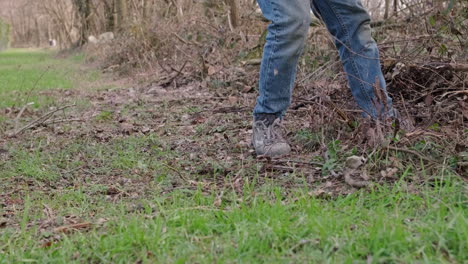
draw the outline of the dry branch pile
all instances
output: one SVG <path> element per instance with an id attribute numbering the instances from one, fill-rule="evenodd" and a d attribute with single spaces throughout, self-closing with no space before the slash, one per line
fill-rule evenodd
<path id="1" fill-rule="evenodd" d="M 395 36 L 394 38 L 388 37 L 382 45 L 384 57 L 384 69 L 389 86 L 389 90 L 395 99 L 408 113 L 419 126 L 428 127 L 436 123 L 440 125 L 452 124 L 462 129 L 468 118 L 468 92 L 467 88 L 468 80 L 468 64 L 467 43 L 465 37 L 468 33 L 466 21 L 468 17 L 467 6 L 462 5 L 453 8 L 449 13 L 437 12 L 428 13 L 425 19 L 410 18 L 405 24 L 387 28 L 383 27 L 378 35 Z"/>

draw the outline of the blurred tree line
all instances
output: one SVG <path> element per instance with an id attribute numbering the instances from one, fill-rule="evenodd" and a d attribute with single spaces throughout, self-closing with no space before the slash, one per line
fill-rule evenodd
<path id="1" fill-rule="evenodd" d="M 93 35 L 95 36 L 105 32 L 123 33 L 127 30 L 134 30 L 134 25 L 150 25 L 162 17 L 177 17 L 182 20 L 197 6 L 203 6 L 205 10 L 205 15 L 211 17 L 225 17 L 217 20 L 230 24 L 231 29 L 239 26 L 242 17 L 248 16 L 256 11 L 255 0 L 49 0 L 45 1 L 29 0 L 0 0 L 0 15 L 12 25 L 12 38 L 14 46 L 42 46 L 47 45 L 49 39 L 56 39 L 62 48 L 82 45 L 87 42 L 88 36 Z M 386 19 L 405 18 L 409 16 L 417 16 L 426 14 L 431 10 L 444 10 L 457 0 L 363 0 L 363 4 L 367 6 L 374 20 L 379 21 Z"/>

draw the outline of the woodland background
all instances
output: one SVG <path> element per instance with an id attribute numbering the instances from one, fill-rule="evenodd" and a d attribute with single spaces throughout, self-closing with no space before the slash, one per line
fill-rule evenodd
<path id="1" fill-rule="evenodd" d="M 124 73 L 147 72 L 141 76 L 177 75 L 168 77 L 171 82 L 175 79 L 204 80 L 206 76 L 222 73 L 222 69 L 231 68 L 240 64 L 258 65 L 265 37 L 267 21 L 263 20 L 260 11 L 254 0 L 49 0 L 45 1 L 29 0 L 0 0 L 0 16 L 11 25 L 11 45 L 15 47 L 48 47 L 50 39 L 56 39 L 61 50 L 85 48 L 89 61 L 98 61 L 103 68 Z M 374 36 L 380 46 L 385 70 L 396 77 L 396 66 L 432 62 L 443 67 L 455 67 L 456 71 L 466 72 L 467 40 L 467 2 L 451 0 L 362 0 L 373 18 Z M 300 84 L 317 78 L 326 79 L 328 70 L 340 70 L 333 41 L 317 18 L 312 26 L 308 46 L 300 66 L 304 66 L 299 76 Z M 116 40 L 103 45 L 87 45 L 90 36 L 97 37 L 104 32 L 113 32 Z M 188 74 L 177 73 L 183 67 Z M 229 78 L 225 70 L 222 78 Z M 256 86 L 247 82 L 246 86 Z"/>

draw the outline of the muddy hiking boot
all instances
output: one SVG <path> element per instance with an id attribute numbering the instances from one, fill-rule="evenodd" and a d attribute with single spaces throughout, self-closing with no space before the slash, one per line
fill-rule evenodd
<path id="1" fill-rule="evenodd" d="M 269 157 L 274 157 L 286 155 L 290 153 L 291 149 L 287 142 L 284 138 L 285 133 L 285 129 L 280 118 L 274 118 L 274 115 L 273 118 L 269 117 L 261 117 L 255 120 L 253 124 L 253 131 L 252 144 L 255 150 L 256 154 Z"/>

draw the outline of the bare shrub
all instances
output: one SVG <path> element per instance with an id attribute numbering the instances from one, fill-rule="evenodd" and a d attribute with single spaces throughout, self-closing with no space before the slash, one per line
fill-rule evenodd
<path id="1" fill-rule="evenodd" d="M 229 7 L 224 4 L 213 4 L 208 2 L 187 4 L 181 13 L 179 7 L 173 6 L 172 2 L 159 1 L 160 7 L 152 17 L 144 19 L 144 15 L 136 9 L 133 19 L 117 37 L 116 41 L 107 46 L 93 47 L 94 52 L 101 57 L 105 54 L 103 62 L 105 67 L 117 67 L 124 72 L 156 70 L 168 73 L 172 72 L 176 69 L 181 69 L 182 65 L 189 76 L 200 79 L 219 72 L 222 68 L 229 67 L 237 60 L 243 56 L 241 50 L 248 50 L 257 46 L 264 25 L 253 27 L 249 15 L 248 9 L 244 7 L 243 19 L 249 23 L 240 24 L 236 29 L 230 28 L 229 17 Z M 253 22 L 259 25 L 266 23 L 254 18 Z M 253 12 L 249 12 L 251 18 Z"/>

